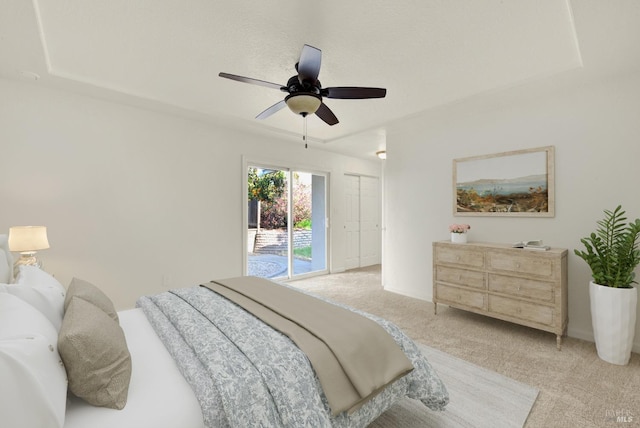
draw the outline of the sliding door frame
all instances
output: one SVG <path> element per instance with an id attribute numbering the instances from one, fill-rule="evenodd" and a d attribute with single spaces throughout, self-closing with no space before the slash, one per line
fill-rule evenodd
<path id="1" fill-rule="evenodd" d="M 330 203 L 330 187 L 331 171 L 320 170 L 316 167 L 312 167 L 298 164 L 251 156 L 242 155 L 242 172 L 241 170 L 242 200 L 242 275 L 246 275 L 248 271 L 248 206 L 246 198 L 248 193 L 247 173 L 249 166 L 257 166 L 277 170 L 282 170 L 288 173 L 289 178 L 287 186 L 288 198 L 288 217 L 291 221 L 293 218 L 292 192 L 293 186 L 292 172 L 301 172 L 308 173 L 325 177 L 325 228 L 324 232 L 325 236 L 325 269 L 302 274 L 294 275 L 293 268 L 293 226 L 288 227 L 288 277 L 280 280 L 284 282 L 295 279 L 299 279 L 330 273 L 331 242 L 330 238 L 331 234 Z"/>

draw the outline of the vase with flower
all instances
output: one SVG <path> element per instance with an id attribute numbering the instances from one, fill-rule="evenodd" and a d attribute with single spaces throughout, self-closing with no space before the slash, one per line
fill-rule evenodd
<path id="1" fill-rule="evenodd" d="M 451 243 L 467 243 L 467 233 L 470 229 L 470 224 L 452 224 L 448 227 L 451 234 Z"/>

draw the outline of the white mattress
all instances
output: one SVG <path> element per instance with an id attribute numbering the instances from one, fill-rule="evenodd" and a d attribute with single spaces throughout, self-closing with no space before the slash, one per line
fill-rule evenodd
<path id="1" fill-rule="evenodd" d="M 122 410 L 117 410 L 95 407 L 71 395 L 67 401 L 65 428 L 202 428 L 204 424 L 200 406 L 189 385 L 180 373 L 175 363 L 147 320 L 141 308 L 119 312 L 120 324 L 124 331 L 132 360 L 132 373 L 126 407 Z"/>

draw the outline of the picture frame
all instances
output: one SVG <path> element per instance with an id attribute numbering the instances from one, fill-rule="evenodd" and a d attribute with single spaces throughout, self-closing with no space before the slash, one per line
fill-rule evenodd
<path id="1" fill-rule="evenodd" d="M 555 151 L 554 146 L 542 147 L 455 159 L 453 161 L 453 216 L 499 216 L 522 217 L 555 217 L 555 196 L 554 175 Z"/>

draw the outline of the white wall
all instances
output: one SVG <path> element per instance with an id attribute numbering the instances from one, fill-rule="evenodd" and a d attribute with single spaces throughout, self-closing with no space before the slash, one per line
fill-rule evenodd
<path id="1" fill-rule="evenodd" d="M 631 218 L 640 218 L 639 168 L 640 149 L 640 74 L 604 82 L 568 88 L 548 82 L 537 82 L 528 87 L 516 88 L 443 108 L 400 123 L 388 132 L 385 189 L 384 284 L 386 289 L 428 300 L 432 299 L 432 241 L 448 239 L 448 225 L 455 222 L 471 223 L 470 240 L 510 243 L 525 239 L 543 239 L 548 245 L 569 249 L 568 267 L 569 281 L 569 321 L 568 332 L 570 336 L 592 340 L 588 290 L 591 270 L 572 250 L 583 246 L 578 240 L 594 231 L 604 209 L 612 209 L 621 203 Z M 555 145 L 556 189 L 556 216 L 552 218 L 455 217 L 452 213 L 452 159 L 542 146 Z M 640 315 L 638 317 L 635 351 L 640 351 Z"/>
<path id="2" fill-rule="evenodd" d="M 0 231 L 7 231 L 11 225 L 47 225 L 51 249 L 39 253 L 46 270 L 54 274 L 66 286 L 74 275 L 102 287 L 119 309 L 133 307 L 137 297 L 171 288 L 195 285 L 212 279 L 242 275 L 242 208 L 246 203 L 242 185 L 245 178 L 241 158 L 268 160 L 287 166 L 309 168 L 330 173 L 329 206 L 333 220 L 330 232 L 331 253 L 330 270 L 344 270 L 344 253 L 342 180 L 345 172 L 380 176 L 380 164 L 304 147 L 222 127 L 32 85 L 0 79 Z"/>

